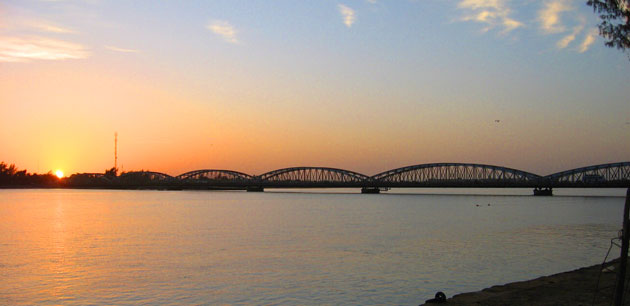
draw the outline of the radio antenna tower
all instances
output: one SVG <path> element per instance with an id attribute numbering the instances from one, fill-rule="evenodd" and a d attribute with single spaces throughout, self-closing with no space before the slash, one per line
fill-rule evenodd
<path id="1" fill-rule="evenodd" d="M 118 134 L 119 133 L 115 132 L 115 148 L 114 146 L 115 152 L 114 151 L 115 159 L 115 163 L 114 168 L 117 173 L 117 138 Z"/>

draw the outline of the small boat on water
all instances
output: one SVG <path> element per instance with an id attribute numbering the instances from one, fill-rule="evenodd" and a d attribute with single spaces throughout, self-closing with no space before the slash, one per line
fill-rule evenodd
<path id="1" fill-rule="evenodd" d="M 534 196 L 552 196 L 552 188 L 546 188 L 536 187 L 533 191 Z"/>
<path id="2" fill-rule="evenodd" d="M 361 193 L 366 194 L 378 194 L 382 191 L 387 191 L 391 188 L 385 187 L 364 187 L 361 189 Z"/>

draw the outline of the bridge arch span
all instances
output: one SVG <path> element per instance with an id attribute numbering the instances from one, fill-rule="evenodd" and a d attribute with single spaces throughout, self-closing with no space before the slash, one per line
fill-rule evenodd
<path id="1" fill-rule="evenodd" d="M 115 184 L 119 184 L 131 186 L 144 186 L 163 185 L 167 185 L 173 183 L 177 181 L 177 179 L 167 174 L 158 172 L 148 171 L 133 171 L 124 173 L 114 179 Z"/>
<path id="2" fill-rule="evenodd" d="M 252 179 L 252 176 L 248 174 L 236 171 L 230 170 L 206 169 L 201 170 L 196 170 L 184 173 L 177 176 L 176 178 L 182 180 L 197 180 L 220 181 L 248 181 Z"/>
<path id="3" fill-rule="evenodd" d="M 358 187 L 362 186 L 370 178 L 366 175 L 352 171 L 337 168 L 319 167 L 295 167 L 291 168 L 285 168 L 271 171 L 260 175 L 255 178 L 265 186 L 274 185 L 282 185 L 287 184 L 303 183 L 311 187 L 323 186 L 333 184 L 338 187 Z"/>
<path id="4" fill-rule="evenodd" d="M 76 173 L 67 178 L 71 185 L 76 186 L 109 186 L 112 182 L 112 177 L 106 175 L 102 173 Z"/>
<path id="5" fill-rule="evenodd" d="M 375 175 L 371 177 L 372 182 L 380 186 L 397 187 L 395 186 L 439 187 L 482 187 L 489 186 L 494 187 L 504 185 L 514 187 L 522 186 L 523 187 L 535 186 L 540 181 L 541 176 L 525 171 L 504 167 L 491 165 L 468 163 L 429 163 L 403 167 L 386 171 Z"/>
<path id="6" fill-rule="evenodd" d="M 595 165 L 558 172 L 544 177 L 546 183 L 555 187 L 628 187 L 630 184 L 630 162 L 620 162 L 616 163 L 611 163 Z"/>
<path id="7" fill-rule="evenodd" d="M 168 180 L 172 180 L 175 178 L 167 174 L 159 172 L 147 171 L 130 171 L 132 172 L 127 172 L 120 175 L 118 178 L 122 179 L 141 178 L 145 178 L 143 179 L 162 181 Z"/>

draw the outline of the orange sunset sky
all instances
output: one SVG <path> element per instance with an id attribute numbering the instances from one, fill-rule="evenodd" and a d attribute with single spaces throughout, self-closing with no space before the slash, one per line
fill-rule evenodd
<path id="1" fill-rule="evenodd" d="M 64 171 L 67 175 L 79 172 L 102 172 L 114 165 L 114 132 L 118 132 L 118 166 L 126 171 L 145 169 L 175 175 L 195 169 L 229 169 L 254 174 L 290 166 L 325 166 L 352 170 L 369 175 L 407 165 L 435 162 L 470 162 L 507 166 L 543 175 L 587 165 L 630 160 L 630 63 L 626 54 L 605 47 L 596 34 L 597 18 L 582 1 L 372 1 L 185 1 L 94 1 L 4 1 L 0 5 L 0 160 L 33 172 Z"/>

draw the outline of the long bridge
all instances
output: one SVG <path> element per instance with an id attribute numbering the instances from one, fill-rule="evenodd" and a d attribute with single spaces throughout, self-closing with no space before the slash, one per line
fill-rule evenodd
<path id="1" fill-rule="evenodd" d="M 348 170 L 324 167 L 297 167 L 278 169 L 258 175 L 251 175 L 237 171 L 212 169 L 196 170 L 173 176 L 164 173 L 148 171 L 136 171 L 123 173 L 119 176 L 91 173 L 73 175 L 69 179 L 70 185 L 81 186 L 81 184 L 108 187 L 136 188 L 205 189 L 244 189 L 250 191 L 262 191 L 266 188 L 361 188 L 363 193 L 378 193 L 381 189 L 432 187 L 444 188 L 451 187 L 494 188 L 534 188 L 535 193 L 551 195 L 551 188 L 601 188 L 630 187 L 630 162 L 618 162 L 578 168 L 543 176 L 521 170 L 499 166 L 469 163 L 437 163 L 421 164 L 393 169 L 370 176 Z"/>

